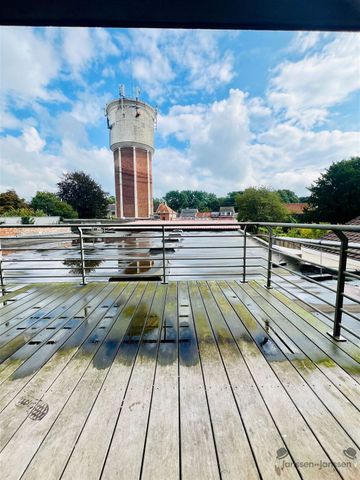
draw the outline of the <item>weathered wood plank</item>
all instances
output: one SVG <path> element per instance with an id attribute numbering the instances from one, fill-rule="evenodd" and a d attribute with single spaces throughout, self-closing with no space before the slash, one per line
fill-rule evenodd
<path id="1" fill-rule="evenodd" d="M 180 328 L 179 337 L 180 391 L 180 423 L 181 441 L 180 445 L 181 453 L 181 479 L 186 480 L 191 480 L 195 478 L 201 480 L 219 479 L 220 475 L 212 430 L 201 368 L 197 343 L 187 284 L 181 281 L 178 286 L 179 319 L 187 318 L 188 328 Z"/>
<path id="2" fill-rule="evenodd" d="M 238 406 L 256 461 L 262 480 L 273 480 L 276 474 L 275 449 L 286 448 L 285 444 L 253 378 L 224 319 L 222 311 L 217 304 L 215 298 L 221 298 L 221 291 L 215 280 L 207 283 L 201 282 L 199 287 L 217 345 L 226 369 L 234 396 Z M 281 478 L 288 479 L 295 479 L 300 478 L 293 464 L 281 472 Z"/>
<path id="3" fill-rule="evenodd" d="M 355 359 L 342 349 L 342 346 L 327 335 L 322 333 L 312 325 L 302 320 L 302 317 L 297 316 L 291 309 L 279 300 L 269 293 L 267 297 L 267 301 L 270 302 L 281 311 L 285 312 L 286 316 L 290 321 L 295 318 L 297 327 L 299 330 L 303 331 L 309 340 L 309 345 L 312 341 L 327 354 L 333 361 L 337 363 L 354 378 L 358 381 L 360 381 L 360 367 L 359 363 L 360 355 Z"/>
<path id="4" fill-rule="evenodd" d="M 178 315 L 177 286 L 176 282 L 171 282 L 168 287 L 165 306 L 162 333 L 160 341 L 151 407 L 144 456 L 141 480 L 176 480 L 180 478 L 179 400 L 178 381 Z"/>
<path id="5" fill-rule="evenodd" d="M 15 480 L 20 478 L 50 428 L 65 404 L 78 384 L 87 368 L 106 339 L 120 336 L 132 317 L 146 285 L 139 284 L 130 299 L 125 289 L 116 301 L 120 305 L 115 319 L 103 320 L 101 325 L 96 320 L 97 330 L 86 339 L 77 353 L 71 360 L 62 373 L 46 392 L 38 390 L 35 385 L 33 396 L 50 406 L 47 415 L 39 422 L 35 422 L 25 414 L 21 425 L 7 443 L 0 456 L 0 463 L 1 471 L 6 472 L 6 478 Z M 13 411 L 13 416 L 19 416 L 23 410 L 18 408 L 19 412 Z"/>
<path id="6" fill-rule="evenodd" d="M 13 306 L 15 304 L 12 302 L 17 302 L 31 293 L 32 293 L 39 287 L 34 285 L 28 284 L 30 285 L 20 286 L 11 291 L 9 291 L 5 294 L 0 296 L 0 310 L 6 306 L 9 305 Z"/>
<path id="7" fill-rule="evenodd" d="M 14 306 L 4 307 L 1 312 L 0 335 L 6 332 L 10 328 L 17 325 L 21 321 L 33 315 L 37 315 L 38 311 L 44 307 L 53 297 L 53 295 L 58 296 L 59 291 L 70 288 L 61 284 L 57 289 L 50 285 L 43 287 L 26 297 Z"/>
<path id="8" fill-rule="evenodd" d="M 249 285 L 242 288 L 249 294 L 250 300 L 260 306 L 265 313 L 269 315 L 268 320 L 270 324 L 277 322 L 285 328 L 290 325 L 289 335 L 296 339 L 299 348 L 305 348 L 309 357 L 299 358 L 295 355 L 290 355 L 285 351 L 285 355 L 322 402 L 348 433 L 352 438 L 354 442 L 360 445 L 360 418 L 359 411 L 354 406 L 342 393 L 337 387 L 339 385 L 329 383 L 326 373 L 320 370 L 315 363 L 311 360 L 312 354 L 317 358 L 318 352 L 316 351 L 317 347 L 310 342 L 296 331 L 291 335 L 292 329 L 296 330 L 295 327 L 263 298 L 258 291 L 253 289 Z M 360 398 L 360 386 L 352 381 L 354 396 Z M 248 309 L 254 314 L 253 306 L 248 304 Z"/>
<path id="9" fill-rule="evenodd" d="M 69 400 L 61 412 L 22 476 L 22 480 L 35 480 L 45 477 L 49 480 L 55 480 L 59 479 L 87 418 L 91 413 L 94 404 L 107 376 L 113 361 L 123 341 L 128 339 L 132 329 L 143 329 L 145 325 L 155 292 L 157 286 L 153 283 L 148 285 L 140 301 L 136 298 L 135 312 L 129 315 L 131 319 L 129 327 L 126 316 L 122 316 L 121 323 L 116 324 L 95 355 L 92 364 L 87 369 L 72 394 Z M 51 392 L 44 395 L 43 400 L 50 404 L 54 403 L 53 396 Z M 51 464 L 47 464 L 50 456 L 54 457 Z M 97 432 L 96 438 L 100 440 Z"/>
<path id="10" fill-rule="evenodd" d="M 4 362 L 7 358 L 31 340 L 45 328 L 49 328 L 54 320 L 63 313 L 69 299 L 73 304 L 77 300 L 83 298 L 86 292 L 90 290 L 89 286 L 85 286 L 83 290 L 78 290 L 76 296 L 71 288 L 59 292 L 57 296 L 55 294 L 53 300 L 29 318 L 27 318 L 12 327 L 5 333 L 0 336 L 0 363 Z M 94 293 L 94 287 L 92 287 L 90 292 Z"/>
<path id="11" fill-rule="evenodd" d="M 148 330 L 142 338 L 135 364 L 116 425 L 101 479 L 108 480 L 134 478 L 140 477 L 150 405 L 160 337 L 163 324 L 163 317 L 156 314 L 153 318 Z M 135 330 L 134 334 L 130 332 L 130 342 L 133 335 L 139 335 Z"/>
<path id="12" fill-rule="evenodd" d="M 272 363 L 288 363 L 287 359 L 276 347 L 268 336 L 262 333 L 256 320 L 233 292 L 225 281 L 219 281 L 222 292 L 221 296 L 217 296 L 217 302 L 222 311 L 227 324 L 235 339 L 263 398 L 280 432 L 290 456 L 298 465 L 299 472 L 304 479 L 318 479 L 318 468 L 306 468 L 305 462 L 312 464 L 329 464 L 330 459 L 305 420 L 296 407 L 282 384 L 271 367 Z M 327 469 L 323 478 L 340 478 L 339 474 L 331 469 Z M 274 445 L 274 462 L 276 462 L 276 454 L 278 447 Z M 259 356 L 259 349 L 264 354 Z M 267 337 L 267 342 L 263 343 Z"/>
<path id="13" fill-rule="evenodd" d="M 324 449 L 335 466 L 346 462 L 347 458 L 345 454 L 343 445 L 349 445 L 350 448 L 357 448 L 353 441 L 334 418 L 304 381 L 289 361 L 271 361 L 269 365 L 279 379 L 284 388 L 288 393 L 299 411 L 306 420 L 308 425 Z M 354 462 L 350 467 L 345 470 L 341 470 L 342 478 L 353 479 L 360 477 L 360 471 Z M 261 334 L 270 341 L 271 340 L 263 329 Z M 253 330 L 248 330 L 253 339 L 256 334 Z M 229 281 L 229 285 L 233 285 L 234 282 Z"/>
<path id="14" fill-rule="evenodd" d="M 121 410 L 128 383 L 133 370 L 133 366 L 138 353 L 139 345 L 144 333 L 139 334 L 137 326 L 136 335 L 128 336 L 129 341 L 123 342 L 111 366 L 109 374 L 106 379 L 91 413 L 75 446 L 72 454 L 62 476 L 62 480 L 86 479 L 91 480 L 99 480 L 106 458 L 116 423 Z M 149 325 L 148 330 L 150 334 L 152 328 L 156 327 L 163 314 L 166 291 L 165 285 L 158 285 L 147 321 Z M 135 325 L 145 319 L 143 314 L 135 320 Z"/>
<path id="15" fill-rule="evenodd" d="M 206 312 L 196 282 L 189 282 L 189 289 L 190 299 L 193 315 L 205 385 L 219 462 L 222 479 L 242 478 L 251 479 L 260 478 L 257 469 L 251 449 L 228 381 L 208 320 Z"/>
<path id="16" fill-rule="evenodd" d="M 328 386 L 328 378 L 332 383 L 332 391 L 331 396 L 336 395 L 337 389 L 360 410 L 360 385 L 341 367 L 322 350 L 320 346 L 314 342 L 309 340 L 305 332 L 298 328 L 301 321 L 294 313 L 282 308 L 282 304 L 270 296 L 271 305 L 268 300 L 269 292 L 260 286 L 253 285 L 253 288 L 249 286 L 244 286 L 243 290 L 248 293 L 249 297 L 259 305 L 264 313 L 261 315 L 268 315 L 268 323 L 274 325 L 278 324 L 289 337 L 293 338 L 299 348 L 304 354 L 303 359 L 298 355 L 286 355 L 291 360 L 292 358 L 299 368 L 305 367 L 304 374 L 313 376 L 314 388 Z M 345 363 L 349 358 L 347 354 L 334 345 L 329 341 L 334 352 L 338 349 L 336 357 L 345 356 L 341 363 Z M 317 368 L 327 377 L 322 379 L 316 372 Z M 256 308 L 256 312 L 252 310 L 255 316 L 259 319 L 261 316 Z M 351 364 L 347 368 L 355 367 L 351 358 Z M 347 420 L 351 419 L 350 413 Z M 360 364 L 358 368 L 360 374 Z M 275 307 L 279 307 L 278 311 Z"/>
<path id="17" fill-rule="evenodd" d="M 332 325 L 330 322 L 326 323 L 319 318 L 311 313 L 307 311 L 284 294 L 276 289 L 273 289 L 268 292 L 306 322 L 327 337 L 331 341 L 336 342 L 327 335 L 327 332 L 332 330 Z M 338 348 L 342 349 L 358 362 L 360 362 L 360 347 L 359 340 L 344 330 L 343 333 L 350 341 L 346 342 L 338 342 L 337 344 Z M 252 282 L 250 282 L 251 286 Z"/>
<path id="18" fill-rule="evenodd" d="M 72 308 L 67 312 L 68 320 L 65 326 L 53 336 L 50 342 L 38 345 L 30 342 L 12 356 L 14 357 L 5 362 L 5 368 L 0 374 L 1 383 L 0 396 L 0 412 L 9 402 L 32 378 L 41 367 L 45 365 L 45 370 L 50 380 L 52 374 L 56 376 L 61 370 L 61 366 L 74 352 L 73 348 L 79 346 L 82 342 L 83 334 L 93 327 L 92 322 L 98 317 L 91 315 L 82 315 L 80 319 L 75 318 L 79 312 L 83 312 L 84 308 L 90 309 L 94 308 L 99 300 L 98 292 L 101 300 L 111 293 L 112 289 L 102 289 L 98 287 L 92 290 L 94 296 L 90 302 L 86 295 L 82 298 L 80 303 L 75 310 Z M 55 359 L 48 361 L 56 353 Z M 102 310 L 100 315 L 105 314 Z"/>

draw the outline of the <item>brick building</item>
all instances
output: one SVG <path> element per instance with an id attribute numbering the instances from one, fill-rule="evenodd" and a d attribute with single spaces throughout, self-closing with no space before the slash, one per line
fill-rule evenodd
<path id="1" fill-rule="evenodd" d="M 177 216 L 176 212 L 172 209 L 165 203 L 161 203 L 157 209 L 156 214 L 159 216 L 160 220 L 175 220 Z"/>

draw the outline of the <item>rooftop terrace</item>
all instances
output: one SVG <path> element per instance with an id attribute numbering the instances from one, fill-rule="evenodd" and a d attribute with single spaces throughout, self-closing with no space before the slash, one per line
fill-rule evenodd
<path id="1" fill-rule="evenodd" d="M 355 336 L 345 329 L 342 333 L 348 341 L 338 343 L 326 333 L 330 326 L 276 289 L 267 290 L 259 280 L 241 284 L 237 279 L 162 283 L 150 282 L 91 283 L 85 286 L 70 284 L 31 284 L 4 295 L 0 324 L 0 467 L 2 477 L 8 480 L 53 479 L 71 480 L 126 479 L 220 479 L 329 478 L 356 479 L 360 477 L 357 461 L 360 442 L 359 390 L 360 368 L 360 349 Z"/>

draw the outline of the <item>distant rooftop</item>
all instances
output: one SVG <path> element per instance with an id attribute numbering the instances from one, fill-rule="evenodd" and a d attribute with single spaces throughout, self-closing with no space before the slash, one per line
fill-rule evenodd
<path id="1" fill-rule="evenodd" d="M 287 203 L 286 202 L 285 207 L 288 212 L 288 213 L 297 214 L 303 214 L 306 207 L 307 208 L 308 207 L 308 203 Z"/>
<path id="2" fill-rule="evenodd" d="M 165 213 L 176 214 L 176 212 L 170 207 L 165 203 L 161 203 L 158 207 L 156 211 L 157 214 Z"/>

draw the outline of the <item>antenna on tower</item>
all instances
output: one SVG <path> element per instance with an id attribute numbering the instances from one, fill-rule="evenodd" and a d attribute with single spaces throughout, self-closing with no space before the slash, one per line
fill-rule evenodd
<path id="1" fill-rule="evenodd" d="M 136 87 L 135 90 L 135 97 L 136 101 L 138 101 L 141 93 L 141 91 L 139 87 Z"/>
<path id="2" fill-rule="evenodd" d="M 124 102 L 125 92 L 125 88 L 124 84 L 120 84 L 119 87 L 119 92 L 121 104 L 121 109 L 123 117 L 124 115 Z"/>
<path id="3" fill-rule="evenodd" d="M 158 107 L 156 104 L 155 109 L 154 123 L 154 127 L 157 131 L 158 119 Z"/>

